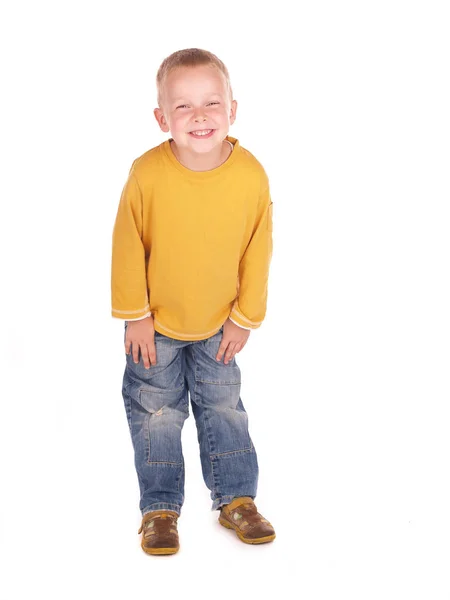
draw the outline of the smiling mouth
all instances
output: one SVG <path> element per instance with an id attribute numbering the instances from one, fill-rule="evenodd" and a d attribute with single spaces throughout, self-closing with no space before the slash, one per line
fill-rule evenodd
<path id="1" fill-rule="evenodd" d="M 203 130 L 197 130 L 189 132 L 189 134 L 193 136 L 199 138 L 204 137 L 208 137 L 216 130 L 212 129 L 207 129 Z"/>

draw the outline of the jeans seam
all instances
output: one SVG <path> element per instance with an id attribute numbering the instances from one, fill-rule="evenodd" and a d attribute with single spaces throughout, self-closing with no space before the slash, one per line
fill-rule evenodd
<path id="1" fill-rule="evenodd" d="M 147 464 L 163 464 L 178 465 L 176 466 L 182 465 L 182 462 L 161 461 L 147 461 Z"/>
<path id="2" fill-rule="evenodd" d="M 207 442 L 209 449 L 209 455 L 211 470 L 211 485 L 212 489 L 211 491 L 214 496 L 217 492 L 217 488 L 215 479 L 214 466 L 213 462 L 211 459 L 211 446 L 207 428 L 205 416 L 207 412 L 203 408 L 202 417 L 204 430 Z M 198 383 L 197 374 L 197 365 L 195 351 L 195 343 L 192 347 L 192 354 L 194 362 L 194 398 L 197 399 L 197 381 Z"/>
<path id="3" fill-rule="evenodd" d="M 219 453 L 210 454 L 210 459 L 214 457 L 218 457 L 226 455 L 242 453 L 250 452 L 254 449 L 253 448 L 252 446 L 247 448 L 236 450 Z"/>

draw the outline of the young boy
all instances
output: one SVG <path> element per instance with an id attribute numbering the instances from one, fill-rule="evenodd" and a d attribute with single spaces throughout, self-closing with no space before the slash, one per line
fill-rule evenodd
<path id="1" fill-rule="evenodd" d="M 126 365 L 122 391 L 133 445 L 140 490 L 142 549 L 149 554 L 173 554 L 179 550 L 177 523 L 184 500 L 184 464 L 180 432 L 189 413 L 188 391 L 196 423 L 204 481 L 211 492 L 212 510 L 220 510 L 219 523 L 234 530 L 244 543 L 257 544 L 272 541 L 276 535 L 270 523 L 259 514 L 253 500 L 256 496 L 258 475 L 257 455 L 248 431 L 248 418 L 240 397 L 241 373 L 234 356 L 243 349 L 252 330 L 261 327 L 266 311 L 269 268 L 272 254 L 272 207 L 268 177 L 258 160 L 227 132 L 236 119 L 237 102 L 233 98 L 227 67 L 214 54 L 197 48 L 177 51 L 164 60 L 157 73 L 158 108 L 153 111 L 161 130 L 173 136 L 134 161 L 122 193 L 113 232 L 112 263 L 112 316 L 125 320 Z"/>

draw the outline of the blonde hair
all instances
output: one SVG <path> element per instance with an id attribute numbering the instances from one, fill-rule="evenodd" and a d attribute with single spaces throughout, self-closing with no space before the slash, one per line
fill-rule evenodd
<path id="1" fill-rule="evenodd" d="M 159 68 L 156 76 L 157 98 L 158 106 L 162 108 L 163 89 L 166 79 L 171 72 L 176 69 L 186 67 L 194 67 L 204 65 L 208 65 L 218 70 L 224 75 L 229 93 L 232 102 L 233 96 L 228 69 L 222 61 L 214 54 L 206 50 L 194 48 L 180 50 L 173 53 L 164 59 Z"/>

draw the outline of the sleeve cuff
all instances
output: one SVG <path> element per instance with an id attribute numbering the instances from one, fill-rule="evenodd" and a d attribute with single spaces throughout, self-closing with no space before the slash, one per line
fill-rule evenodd
<path id="1" fill-rule="evenodd" d="M 242 314 L 238 307 L 238 303 L 236 300 L 231 311 L 229 318 L 237 325 L 246 329 L 256 329 L 260 327 L 263 321 L 252 321 Z"/>
<path id="2" fill-rule="evenodd" d="M 149 303 L 144 308 L 137 310 L 126 311 L 124 310 L 120 310 L 112 308 L 112 317 L 125 320 L 138 320 L 142 319 L 151 315 L 151 313 L 149 310 Z"/>
<path id="3" fill-rule="evenodd" d="M 242 324 L 238 323 L 233 319 L 230 316 L 229 319 L 238 326 L 244 329 L 248 330 L 252 330 L 252 328 L 248 327 L 244 327 Z"/>
<path id="4" fill-rule="evenodd" d="M 132 321 L 143 320 L 143 319 L 148 317 L 152 315 L 151 311 L 150 313 L 149 311 L 148 313 L 141 317 L 135 318 L 131 318 L 133 319 L 128 318 L 127 321 Z"/>

